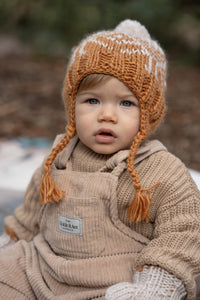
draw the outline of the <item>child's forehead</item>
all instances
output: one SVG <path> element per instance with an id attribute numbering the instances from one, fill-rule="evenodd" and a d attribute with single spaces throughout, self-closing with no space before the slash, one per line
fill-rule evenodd
<path id="1" fill-rule="evenodd" d="M 112 96 L 119 98 L 133 97 L 138 101 L 136 97 L 132 91 L 121 81 L 115 77 L 113 76 L 107 76 L 103 77 L 100 77 L 101 80 L 94 80 L 96 81 L 92 83 L 94 84 L 83 84 L 77 93 L 77 96 L 84 95 L 91 95 L 95 96 L 99 95 L 107 97 Z"/>
<path id="2" fill-rule="evenodd" d="M 78 90 L 80 92 L 82 90 L 86 90 L 86 89 L 94 87 L 102 84 L 109 80 L 110 78 L 114 78 L 112 77 L 114 76 L 101 73 L 92 73 L 83 78 L 80 83 Z"/>
<path id="3" fill-rule="evenodd" d="M 78 93 L 83 90 L 86 90 L 94 87 L 95 89 L 96 87 L 104 85 L 105 87 L 107 83 L 110 82 L 113 84 L 115 84 L 121 87 L 125 90 L 125 89 L 130 92 L 133 93 L 127 85 L 122 82 L 124 81 L 122 81 L 116 77 L 108 74 L 104 74 L 102 73 L 98 74 L 94 73 L 95 74 L 90 74 L 83 78 L 83 79 L 80 84 L 78 89 Z"/>

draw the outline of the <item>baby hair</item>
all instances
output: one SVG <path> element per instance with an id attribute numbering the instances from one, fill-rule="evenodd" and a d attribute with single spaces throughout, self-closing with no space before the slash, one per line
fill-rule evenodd
<path id="1" fill-rule="evenodd" d="M 94 87 L 100 84 L 102 84 L 109 80 L 109 79 L 113 77 L 111 75 L 103 74 L 98 74 L 94 73 L 96 74 L 90 74 L 85 77 L 81 82 L 78 88 L 78 92 L 82 91 L 86 89 Z"/>

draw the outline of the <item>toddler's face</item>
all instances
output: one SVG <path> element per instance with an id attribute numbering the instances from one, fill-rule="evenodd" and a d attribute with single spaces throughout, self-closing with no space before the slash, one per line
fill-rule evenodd
<path id="1" fill-rule="evenodd" d="M 140 111 L 138 101 L 132 92 L 122 82 L 112 76 L 106 82 L 98 84 L 98 85 L 84 89 L 77 93 L 75 109 L 75 113 L 76 131 L 82 143 L 97 153 L 106 154 L 111 154 L 124 149 L 129 149 L 137 132 L 138 132 L 140 123 Z"/>

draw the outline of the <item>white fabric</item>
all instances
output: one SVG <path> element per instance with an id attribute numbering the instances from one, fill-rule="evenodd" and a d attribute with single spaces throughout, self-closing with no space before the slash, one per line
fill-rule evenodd
<path id="1" fill-rule="evenodd" d="M 4 234 L 0 236 L 0 252 L 1 252 L 6 248 L 15 243 L 15 242 L 10 239 L 10 236 L 5 233 Z"/>
<path id="2" fill-rule="evenodd" d="M 138 37 L 141 39 L 146 40 L 150 40 L 151 38 L 149 33 L 145 27 L 146 26 L 141 25 L 138 21 L 128 19 L 123 21 L 115 28 L 115 32 L 123 33 L 131 37 L 131 38 Z"/>
<path id="3" fill-rule="evenodd" d="M 145 266 L 141 272 L 136 272 L 133 277 L 133 283 L 125 282 L 119 283 L 108 288 L 106 292 L 105 299 L 108 300 L 147 300 L 151 299 L 156 300 L 166 299 L 175 300 L 181 300 L 185 299 L 186 295 L 186 291 L 184 286 L 182 282 L 177 278 L 173 275 L 169 274 L 168 272 L 161 268 L 152 266 Z"/>

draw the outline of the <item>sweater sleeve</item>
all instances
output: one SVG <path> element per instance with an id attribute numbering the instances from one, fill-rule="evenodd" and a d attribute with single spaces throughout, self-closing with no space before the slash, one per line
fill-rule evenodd
<path id="1" fill-rule="evenodd" d="M 23 239 L 27 241 L 31 241 L 37 234 L 39 232 L 38 217 L 40 210 L 42 205 L 40 199 L 40 183 L 43 173 L 43 163 L 34 173 L 25 193 L 24 200 L 23 204 L 15 209 L 14 216 L 8 216 L 4 219 L 5 229 L 6 233 L 14 240 Z M 52 148 L 54 148 L 61 140 L 64 136 L 64 134 L 58 134 L 54 140 Z M 59 160 L 59 156 L 58 154 L 57 160 Z"/>
<path id="2" fill-rule="evenodd" d="M 42 172 L 43 168 L 39 167 L 34 173 L 25 193 L 24 200 L 23 204 L 16 208 L 13 216 L 7 216 L 4 220 L 5 227 L 7 232 L 10 233 L 11 231 L 11 238 L 13 234 L 19 239 L 23 239 L 27 241 L 32 240 L 34 236 L 38 233 L 39 229 L 37 220 L 39 212 L 41 207 L 39 191 L 40 187 L 40 181 L 42 176 Z"/>
<path id="3" fill-rule="evenodd" d="M 183 163 L 172 155 L 168 153 L 163 156 L 159 163 L 159 170 L 156 171 L 160 181 L 162 182 L 160 186 L 153 195 L 153 199 L 157 199 L 153 205 L 155 214 L 153 237 L 148 245 L 142 251 L 139 255 L 138 262 L 138 267 L 146 265 L 157 265 L 173 274 L 183 282 L 187 291 L 187 299 L 195 299 L 196 287 L 195 279 L 200 275 L 200 193 Z"/>

